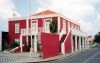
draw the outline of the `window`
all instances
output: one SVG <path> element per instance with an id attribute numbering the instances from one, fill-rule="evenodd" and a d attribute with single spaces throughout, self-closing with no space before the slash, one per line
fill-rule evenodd
<path id="1" fill-rule="evenodd" d="M 45 32 L 50 32 L 49 26 L 51 21 L 52 21 L 52 18 L 46 18 L 45 20 L 44 18 L 45 24 Z"/>
<path id="2" fill-rule="evenodd" d="M 15 25 L 15 33 L 19 33 L 19 23 L 18 23 L 16 24 Z"/>
<path id="3" fill-rule="evenodd" d="M 31 23 L 31 27 L 33 28 L 37 28 L 38 26 L 38 20 L 32 20 Z"/>

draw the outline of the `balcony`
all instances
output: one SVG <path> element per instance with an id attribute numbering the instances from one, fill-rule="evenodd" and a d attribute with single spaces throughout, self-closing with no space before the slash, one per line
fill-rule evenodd
<path id="1" fill-rule="evenodd" d="M 36 35 L 40 32 L 43 32 L 45 30 L 42 28 L 27 28 L 29 29 L 24 28 L 26 29 L 21 29 L 21 35 L 25 35 L 23 36 L 28 35 Z"/>

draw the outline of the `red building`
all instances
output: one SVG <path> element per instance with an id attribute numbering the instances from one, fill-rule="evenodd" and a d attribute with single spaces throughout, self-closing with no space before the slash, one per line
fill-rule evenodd
<path id="1" fill-rule="evenodd" d="M 34 54 L 35 54 L 40 51 L 40 50 L 37 49 L 40 48 L 41 50 L 43 58 L 45 58 L 58 55 L 60 54 L 64 54 L 74 52 L 76 51 L 88 49 L 89 47 L 86 35 L 86 33 L 81 31 L 80 28 L 80 24 L 77 23 L 66 17 L 61 14 L 48 10 L 47 10 L 39 13 L 37 13 L 32 15 L 32 17 L 27 17 L 13 18 L 9 19 L 9 39 L 10 43 L 12 43 L 16 41 L 17 42 L 19 42 L 21 50 L 22 53 L 23 51 L 23 44 L 27 43 L 27 45 L 31 45 L 31 47 L 30 51 L 33 52 L 34 50 Z M 50 23 L 53 19 L 56 20 L 57 24 L 57 33 L 51 33 L 50 30 Z"/>

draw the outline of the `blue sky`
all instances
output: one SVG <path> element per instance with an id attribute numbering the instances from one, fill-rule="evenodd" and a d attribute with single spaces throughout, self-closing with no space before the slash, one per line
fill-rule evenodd
<path id="1" fill-rule="evenodd" d="M 100 0 L 44 0 L 42 1 L 44 1 L 44 10 L 48 10 L 46 9 L 52 10 L 56 12 L 58 12 L 66 16 L 74 21 L 76 21 L 81 24 L 81 26 L 82 30 L 88 33 L 88 35 L 93 35 L 97 33 L 99 30 L 100 32 L 100 22 L 99 24 L 100 16 Z M 29 0 L 0 0 L 0 30 L 4 31 L 8 31 L 8 18 L 11 18 L 13 13 L 15 13 L 18 17 L 21 16 L 28 16 L 30 12 L 30 8 L 29 5 L 30 7 L 29 3 L 30 4 Z M 32 12 L 33 14 L 42 10 L 42 7 L 41 2 L 42 0 L 38 0 L 32 0 Z"/>

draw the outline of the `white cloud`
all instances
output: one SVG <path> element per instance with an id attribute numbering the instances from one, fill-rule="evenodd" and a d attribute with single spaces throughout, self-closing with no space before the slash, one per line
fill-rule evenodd
<path id="1" fill-rule="evenodd" d="M 92 34 L 96 32 L 94 32 L 95 29 L 93 23 L 96 25 L 96 23 L 94 23 L 94 20 L 88 21 L 84 21 L 88 18 L 85 17 L 88 15 L 90 15 L 89 19 L 90 17 L 91 19 L 91 15 L 97 14 L 96 13 L 94 5 L 95 3 L 100 2 L 100 0 L 49 0 L 47 3 L 47 0 L 44 0 L 44 8 L 47 9 L 48 9 L 59 12 L 64 15 L 74 20 L 79 22 L 81 25 L 82 29 L 90 34 L 94 35 Z M 98 26 L 100 26 L 99 24 Z"/>
<path id="2" fill-rule="evenodd" d="M 15 8 L 13 1 L 14 0 L 0 0 L 0 19 L 5 20 L 9 18 L 13 17 L 13 13 L 14 13 L 18 16 L 20 16 L 19 13 L 18 14 L 15 10 L 14 12 Z"/>

